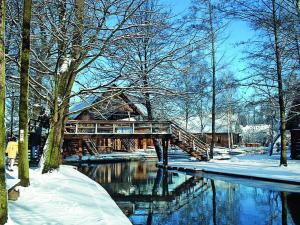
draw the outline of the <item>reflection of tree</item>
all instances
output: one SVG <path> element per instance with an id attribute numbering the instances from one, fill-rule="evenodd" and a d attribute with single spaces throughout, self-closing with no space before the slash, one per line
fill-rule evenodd
<path id="1" fill-rule="evenodd" d="M 215 180 L 217 181 L 212 182 L 212 193 L 211 193 L 213 196 L 215 191 L 215 196 L 217 204 L 216 209 L 212 204 L 212 213 L 213 215 L 211 219 L 216 221 L 212 221 L 214 225 L 215 224 L 232 224 L 230 225 L 240 224 L 240 218 L 241 196 L 240 196 L 242 192 L 239 187 L 238 185 Z M 214 211 L 215 209 L 217 213 L 214 218 Z"/>
<path id="2" fill-rule="evenodd" d="M 157 195 L 158 191 L 158 189 L 160 185 L 162 178 L 163 170 L 164 169 L 160 168 L 157 170 L 157 173 L 154 184 L 152 190 L 152 195 Z"/>
<path id="3" fill-rule="evenodd" d="M 216 219 L 216 190 L 214 182 L 214 180 L 211 180 L 212 194 L 213 195 L 212 198 L 212 205 L 213 211 L 212 209 L 213 213 L 213 224 L 215 225 L 217 224 Z"/>
<path id="4" fill-rule="evenodd" d="M 285 192 L 281 192 L 281 196 L 282 208 L 282 225 L 286 225 L 288 224 L 287 217 L 287 194 Z"/>
<path id="5" fill-rule="evenodd" d="M 274 191 L 268 190 L 264 190 L 257 188 L 256 187 L 253 191 L 254 200 L 258 211 L 263 207 L 264 211 L 265 211 L 264 216 L 265 219 L 270 225 L 279 221 L 281 222 L 280 218 L 281 208 L 280 201 L 279 196 L 280 198 L 280 193 Z"/>
<path id="6" fill-rule="evenodd" d="M 283 200 L 290 197 L 280 195 L 280 193 L 217 180 L 213 180 L 200 177 L 193 177 L 181 174 L 170 172 L 155 167 L 155 162 L 132 162 L 128 163 L 120 163 L 104 164 L 94 167 L 84 167 L 80 170 L 100 183 L 120 205 L 130 208 L 130 219 L 139 217 L 139 224 L 141 216 L 144 219 L 143 224 L 162 224 L 167 225 L 174 224 L 228 224 L 232 225 L 250 223 L 244 218 L 253 218 L 252 224 L 258 224 L 262 223 L 267 224 L 288 224 L 288 215 L 287 204 L 292 207 L 289 200 Z M 298 210 L 299 199 L 295 207 L 294 211 Z"/>
<path id="7" fill-rule="evenodd" d="M 147 217 L 146 225 L 152 225 L 153 215 L 152 207 L 152 203 L 150 203 L 149 209 Z"/>

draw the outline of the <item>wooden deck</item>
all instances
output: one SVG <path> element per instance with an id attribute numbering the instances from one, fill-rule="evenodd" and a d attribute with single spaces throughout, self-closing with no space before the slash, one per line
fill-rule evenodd
<path id="1" fill-rule="evenodd" d="M 68 121 L 68 122 L 65 128 L 65 135 L 69 137 L 84 136 L 91 136 L 95 135 L 107 138 L 135 138 L 171 138 L 172 132 L 172 123 L 168 121 L 152 122 L 154 121 L 103 121 L 99 120 L 91 121 L 73 121 Z"/>
<path id="2" fill-rule="evenodd" d="M 171 121 L 120 121 L 96 120 L 92 121 L 76 120 L 69 120 L 65 127 L 65 139 L 73 140 L 80 139 L 89 139 L 95 137 L 119 139 L 130 139 L 149 138 L 162 139 L 163 148 L 168 149 L 168 143 L 176 145 L 194 157 L 200 160 L 204 160 L 207 159 L 207 154 L 208 146 L 200 140 L 199 136 L 190 133 Z"/>

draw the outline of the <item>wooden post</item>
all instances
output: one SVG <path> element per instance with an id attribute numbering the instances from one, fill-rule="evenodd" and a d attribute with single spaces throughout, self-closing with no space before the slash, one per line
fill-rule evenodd
<path id="1" fill-rule="evenodd" d="M 162 139 L 163 153 L 163 164 L 165 168 L 168 164 L 168 150 L 169 140 L 167 139 Z"/>
<path id="2" fill-rule="evenodd" d="M 79 157 L 80 156 L 84 155 L 83 154 L 82 140 L 83 139 L 79 139 L 78 144 Z"/>
<path id="3" fill-rule="evenodd" d="M 95 125 L 95 134 L 97 134 L 98 126 L 97 122 Z"/>
<path id="4" fill-rule="evenodd" d="M 144 151 L 146 148 L 147 150 L 147 139 L 144 138 L 142 141 Z"/>
<path id="5" fill-rule="evenodd" d="M 78 132 L 78 124 L 76 122 L 75 127 L 75 134 L 79 133 Z"/>

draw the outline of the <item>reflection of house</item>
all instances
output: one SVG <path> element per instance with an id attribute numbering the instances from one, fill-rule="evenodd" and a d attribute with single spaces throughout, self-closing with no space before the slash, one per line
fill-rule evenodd
<path id="1" fill-rule="evenodd" d="M 70 113 L 69 120 L 83 121 L 86 122 L 85 130 L 90 127 L 91 131 L 96 130 L 92 121 L 99 120 L 108 120 L 120 121 L 125 120 L 129 121 L 142 120 L 146 113 L 145 106 L 139 103 L 137 98 L 135 97 L 123 94 L 124 93 L 118 94 L 111 92 L 107 92 L 99 96 L 93 95 L 89 96 L 78 103 L 74 104 L 70 107 Z M 152 139 L 116 139 L 99 137 L 96 133 L 95 135 L 83 136 L 79 136 L 65 135 L 64 140 L 64 146 L 63 146 L 65 155 L 76 154 L 74 153 L 81 155 L 88 152 L 93 153 L 97 152 L 100 153 L 110 152 L 113 150 L 125 151 L 124 150 L 146 149 L 148 146 L 152 146 Z M 114 130 L 118 133 L 130 133 L 130 127 L 119 127 Z M 110 127 L 101 127 L 101 129 L 107 129 L 107 133 Z M 99 133 L 104 130 L 99 131 L 100 127 L 98 130 Z M 75 129 L 82 129 L 79 127 Z"/>
<path id="2" fill-rule="evenodd" d="M 300 96 L 299 91 L 297 92 L 298 94 L 293 101 L 292 106 L 290 112 L 288 116 L 287 127 L 288 130 L 290 130 L 291 136 L 291 158 L 294 159 L 300 159 Z"/>

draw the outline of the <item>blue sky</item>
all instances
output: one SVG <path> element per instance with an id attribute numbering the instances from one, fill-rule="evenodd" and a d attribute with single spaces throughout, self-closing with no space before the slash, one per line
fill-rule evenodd
<path id="1" fill-rule="evenodd" d="M 246 41 L 254 36 L 254 33 L 246 22 L 238 20 L 234 20 L 229 24 L 227 31 L 229 36 L 227 41 L 223 45 L 219 51 L 220 52 L 225 52 L 226 59 L 233 59 L 230 68 L 235 74 L 239 79 L 245 75 L 239 71 L 245 67 L 245 66 L 242 60 L 243 55 L 242 52 L 243 48 L 241 46 L 237 46 L 236 44 L 243 41 Z M 166 7 L 170 7 L 171 10 L 177 14 L 183 14 L 188 13 L 188 8 L 190 4 L 190 0 L 162 0 L 163 3 L 166 4 Z"/>

